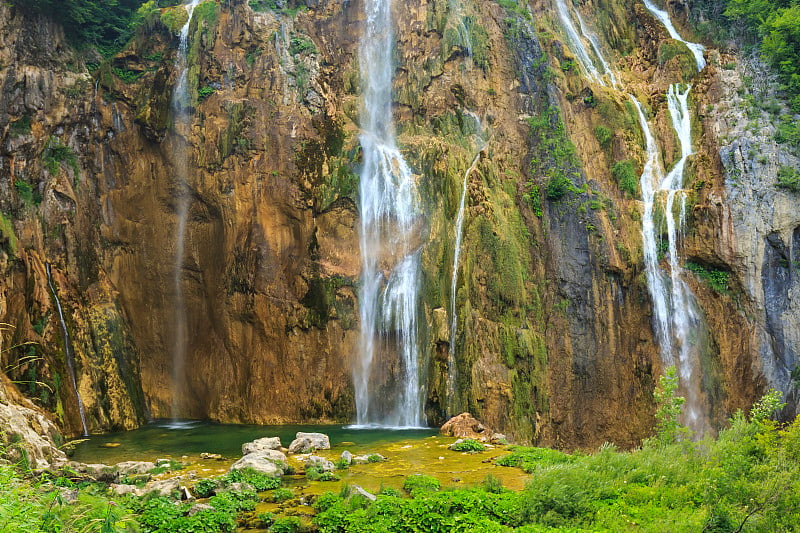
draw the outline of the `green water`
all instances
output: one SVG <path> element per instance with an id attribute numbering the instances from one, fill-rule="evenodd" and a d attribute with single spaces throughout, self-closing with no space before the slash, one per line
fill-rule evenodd
<path id="1" fill-rule="evenodd" d="M 219 424 L 210 422 L 162 420 L 153 422 L 135 430 L 91 436 L 77 445 L 72 459 L 80 462 L 113 464 L 120 461 L 135 460 L 152 461 L 161 457 L 179 458 L 183 456 L 196 456 L 204 452 L 220 454 L 234 460 L 240 458 L 242 444 L 263 437 L 279 436 L 284 447 L 288 447 L 297 432 L 318 432 L 328 434 L 332 447 L 337 448 L 344 442 L 354 454 L 399 441 L 414 441 L 438 434 L 436 429 L 408 429 L 398 430 L 382 428 L 357 429 L 350 426 L 332 425 L 292 425 L 270 426 Z"/>

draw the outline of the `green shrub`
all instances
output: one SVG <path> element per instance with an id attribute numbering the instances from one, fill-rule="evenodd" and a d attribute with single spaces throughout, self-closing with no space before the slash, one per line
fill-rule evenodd
<path id="1" fill-rule="evenodd" d="M 476 440 L 474 439 L 465 439 L 460 442 L 454 444 L 451 447 L 452 450 L 460 452 L 480 452 L 485 450 L 485 446 Z"/>
<path id="2" fill-rule="evenodd" d="M 413 496 L 426 492 L 434 492 L 439 490 L 441 486 L 440 482 L 437 478 L 427 475 L 417 474 L 406 478 L 403 485 L 404 490 Z"/>
<path id="3" fill-rule="evenodd" d="M 301 527 L 301 522 L 299 518 L 294 516 L 277 518 L 269 529 L 270 532 L 277 533 L 295 533 L 300 531 Z"/>
<path id="4" fill-rule="evenodd" d="M 687 261 L 684 267 L 695 274 L 704 281 L 709 284 L 711 288 L 720 293 L 725 294 L 729 291 L 730 272 L 712 268 L 708 268 L 698 263 L 690 261 Z"/>
<path id="5" fill-rule="evenodd" d="M 615 180 L 622 191 L 633 197 L 638 197 L 638 182 L 633 161 L 629 160 L 616 162 L 612 168 L 612 176 Z"/>
<path id="6" fill-rule="evenodd" d="M 12 122 L 9 127 L 9 135 L 13 137 L 17 137 L 27 135 L 31 133 L 31 117 L 28 115 L 24 115 L 19 119 Z"/>
<path id="7" fill-rule="evenodd" d="M 325 492 L 316 498 L 313 504 L 313 508 L 318 512 L 323 512 L 333 506 L 342 501 L 342 498 L 341 498 L 332 492 Z"/>
<path id="8" fill-rule="evenodd" d="M 272 496 L 272 501 L 278 503 L 291 499 L 295 496 L 291 489 L 285 488 L 278 488 L 273 491 Z"/>
<path id="9" fill-rule="evenodd" d="M 205 498 L 209 497 L 213 495 L 218 485 L 217 481 L 215 479 L 205 478 L 199 480 L 195 483 L 194 490 L 195 495 L 201 498 Z"/>
<path id="10" fill-rule="evenodd" d="M 598 141 L 602 148 L 607 149 L 611 148 L 611 142 L 613 139 L 613 133 L 610 128 L 600 125 L 594 128 L 594 133 Z"/>
<path id="11" fill-rule="evenodd" d="M 529 182 L 530 191 L 525 196 L 533 212 L 537 217 L 541 218 L 543 214 L 542 207 L 541 189 L 539 185 L 535 185 Z"/>
<path id="12" fill-rule="evenodd" d="M 777 173 L 777 185 L 779 188 L 783 188 L 793 192 L 800 192 L 800 172 L 793 168 L 788 166 L 782 166 Z"/>
<path id="13" fill-rule="evenodd" d="M 378 454 L 370 454 L 367 458 L 368 463 L 376 463 L 385 461 L 386 459 L 382 456 Z"/>
<path id="14" fill-rule="evenodd" d="M 198 89 L 198 100 L 202 102 L 210 96 L 214 94 L 216 90 L 213 86 L 205 86 Z"/>
<path id="15" fill-rule="evenodd" d="M 26 182 L 17 179 L 14 183 L 18 196 L 25 206 L 39 205 L 41 202 L 41 196 L 38 192 L 38 190 L 34 191 L 33 187 Z"/>
<path id="16" fill-rule="evenodd" d="M 43 162 L 48 171 L 51 175 L 55 175 L 58 171 L 61 163 L 65 162 L 73 169 L 76 179 L 79 173 L 77 155 L 69 146 L 65 145 L 57 138 L 51 136 L 48 141 L 43 157 Z"/>
<path id="17" fill-rule="evenodd" d="M 267 528 L 271 526 L 275 522 L 276 518 L 275 514 L 271 512 L 258 513 L 256 517 L 260 522 L 263 528 Z"/>
<path id="18" fill-rule="evenodd" d="M 546 198 L 549 200 L 556 201 L 562 198 L 569 190 L 574 185 L 569 178 L 562 174 L 556 174 L 549 178 L 546 185 Z"/>
<path id="19" fill-rule="evenodd" d="M 227 485 L 233 483 L 245 483 L 251 485 L 256 491 L 263 491 L 275 489 L 281 486 L 281 479 L 255 470 L 251 468 L 244 468 L 237 470 L 233 470 L 222 477 L 223 484 Z"/>
<path id="20" fill-rule="evenodd" d="M 290 40 L 289 50 L 291 55 L 306 54 L 317 54 L 317 48 L 311 39 L 303 35 L 293 35 Z"/>

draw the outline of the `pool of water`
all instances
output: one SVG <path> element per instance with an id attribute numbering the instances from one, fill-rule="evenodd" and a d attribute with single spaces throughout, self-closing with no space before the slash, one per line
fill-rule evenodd
<path id="1" fill-rule="evenodd" d="M 354 453 L 365 452 L 399 441 L 423 439 L 437 434 L 438 430 L 430 428 L 395 429 L 333 425 L 289 425 L 273 426 L 239 425 L 187 420 L 162 420 L 150 423 L 135 430 L 91 436 L 76 445 L 72 459 L 80 462 L 113 464 L 117 462 L 132 460 L 153 461 L 160 457 L 175 458 L 198 456 L 201 452 L 214 453 L 235 460 L 241 457 L 241 444 L 263 437 L 279 436 L 283 445 L 287 448 L 298 432 L 318 432 L 328 434 L 333 448 L 342 448 L 342 444 Z"/>

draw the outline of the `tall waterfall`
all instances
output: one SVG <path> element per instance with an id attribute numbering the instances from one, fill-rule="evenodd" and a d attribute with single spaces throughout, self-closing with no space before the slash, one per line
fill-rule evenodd
<path id="1" fill-rule="evenodd" d="M 74 388 L 84 437 L 89 435 L 84 406 L 78 387 L 74 362 L 74 357 L 71 340 L 58 294 L 53 281 L 50 263 L 45 263 L 46 273 L 49 287 L 53 296 L 60 322 L 64 343 L 64 348 L 66 364 L 70 379 Z"/>
<path id="2" fill-rule="evenodd" d="M 171 154 L 175 173 L 175 208 L 177 220 L 173 278 L 174 302 L 174 337 L 173 341 L 172 394 L 171 419 L 180 418 L 182 399 L 185 394 L 185 361 L 187 338 L 186 311 L 181 277 L 185 245 L 185 235 L 190 196 L 188 188 L 189 141 L 189 129 L 191 125 L 191 98 L 189 94 L 188 70 L 189 29 L 194 9 L 202 0 L 192 0 L 185 5 L 187 20 L 181 29 L 179 36 L 179 47 L 176 59 L 176 67 L 178 78 L 172 97 L 171 105 L 174 127 L 176 131 L 175 139 L 176 147 Z"/>
<path id="3" fill-rule="evenodd" d="M 414 177 L 396 145 L 392 113 L 392 96 L 394 33 L 392 25 L 391 0 L 364 0 L 366 18 L 359 53 L 362 76 L 363 105 L 361 112 L 363 163 L 360 175 L 360 245 L 362 267 L 359 297 L 361 328 L 360 353 L 354 369 L 354 382 L 358 425 L 376 424 L 397 427 L 416 427 L 424 425 L 422 384 L 419 341 L 420 232 L 422 224 L 417 187 Z"/>
<path id="4" fill-rule="evenodd" d="M 671 85 L 667 97 L 671 120 L 680 144 L 681 157 L 666 176 L 661 166 L 658 146 L 639 100 L 632 94 L 627 95 L 635 105 L 645 141 L 646 158 L 640 182 L 644 211 L 642 218 L 642 229 L 645 269 L 654 312 L 654 328 L 664 365 L 677 365 L 683 394 L 686 396 L 686 424 L 695 431 L 702 432 L 706 424 L 701 388 L 700 363 L 700 341 L 706 332 L 702 314 L 694 296 L 681 276 L 682 272 L 677 244 L 682 235 L 686 206 L 686 195 L 682 188 L 686 162 L 692 154 L 691 117 L 688 106 L 689 86 L 682 90 L 679 85 Z M 603 56 L 598 39 L 586 26 L 579 13 L 575 13 L 580 29 L 580 35 L 573 22 L 564 0 L 557 0 L 558 11 L 568 40 L 589 80 L 606 87 L 603 75 L 608 76 L 614 89 L 622 89 L 610 64 Z M 704 69 L 703 45 L 684 41 L 674 28 L 667 12 L 659 9 L 649 0 L 644 0 L 645 5 L 665 26 L 671 37 L 684 43 L 694 55 L 698 70 Z M 667 232 L 668 275 L 659 265 L 659 245 L 660 233 L 654 224 L 657 205 L 662 205 Z M 603 71 L 598 70 L 581 36 L 589 43 Z"/>

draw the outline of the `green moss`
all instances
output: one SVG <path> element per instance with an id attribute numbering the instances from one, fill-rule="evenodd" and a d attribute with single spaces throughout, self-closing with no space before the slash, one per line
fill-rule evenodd
<path id="1" fill-rule="evenodd" d="M 253 142 L 247 134 L 247 130 L 249 126 L 254 110 L 250 105 L 245 102 L 226 102 L 223 107 L 227 115 L 227 127 L 221 134 L 219 144 L 219 161 L 220 163 L 234 153 L 243 154 L 252 148 Z"/>
<path id="2" fill-rule="evenodd" d="M 49 140 L 43 155 L 43 162 L 48 171 L 51 175 L 55 175 L 58 171 L 61 163 L 67 163 L 73 171 L 77 180 L 79 176 L 79 171 L 77 155 L 69 146 L 63 144 L 58 138 L 51 136 Z"/>
<path id="3" fill-rule="evenodd" d="M 800 172 L 794 168 L 787 166 L 782 166 L 777 173 L 777 187 L 785 189 L 794 192 L 800 192 Z"/>
<path id="4" fill-rule="evenodd" d="M 17 137 L 27 135 L 31 133 L 31 117 L 27 114 L 16 120 L 10 123 L 9 130 L 9 135 L 13 137 Z"/>
<path id="5" fill-rule="evenodd" d="M 610 149 L 613 138 L 613 133 L 611 129 L 602 125 L 600 125 L 594 128 L 594 134 L 602 148 L 606 150 Z"/>
<path id="6" fill-rule="evenodd" d="M 611 171 L 613 177 L 622 191 L 634 198 L 638 196 L 638 181 L 635 170 L 633 160 L 623 160 L 615 163 Z"/>
<path id="7" fill-rule="evenodd" d="M 707 283 L 711 288 L 720 293 L 725 294 L 729 293 L 730 272 L 712 267 L 703 265 L 699 263 L 691 261 L 687 261 L 684 267 L 688 270 L 694 273 L 701 279 Z"/>
<path id="8" fill-rule="evenodd" d="M 574 186 L 571 178 L 580 176 L 577 170 L 580 166 L 573 144 L 568 137 L 558 108 L 553 106 L 548 108 L 544 113 L 528 119 L 533 147 L 533 155 L 530 162 L 530 170 L 532 175 L 543 175 L 546 181 L 545 195 L 548 200 L 559 201 Z"/>
<path id="9" fill-rule="evenodd" d="M 337 298 L 337 291 L 343 287 L 354 287 L 354 280 L 341 276 L 333 276 L 329 277 L 314 277 L 308 281 L 308 290 L 301 300 L 301 304 L 307 308 L 308 312 L 307 318 L 309 325 L 322 329 L 332 317 L 332 312 L 335 312 L 335 316 L 343 321 L 343 328 L 348 329 L 354 319 L 354 310 L 352 301 Z"/>

